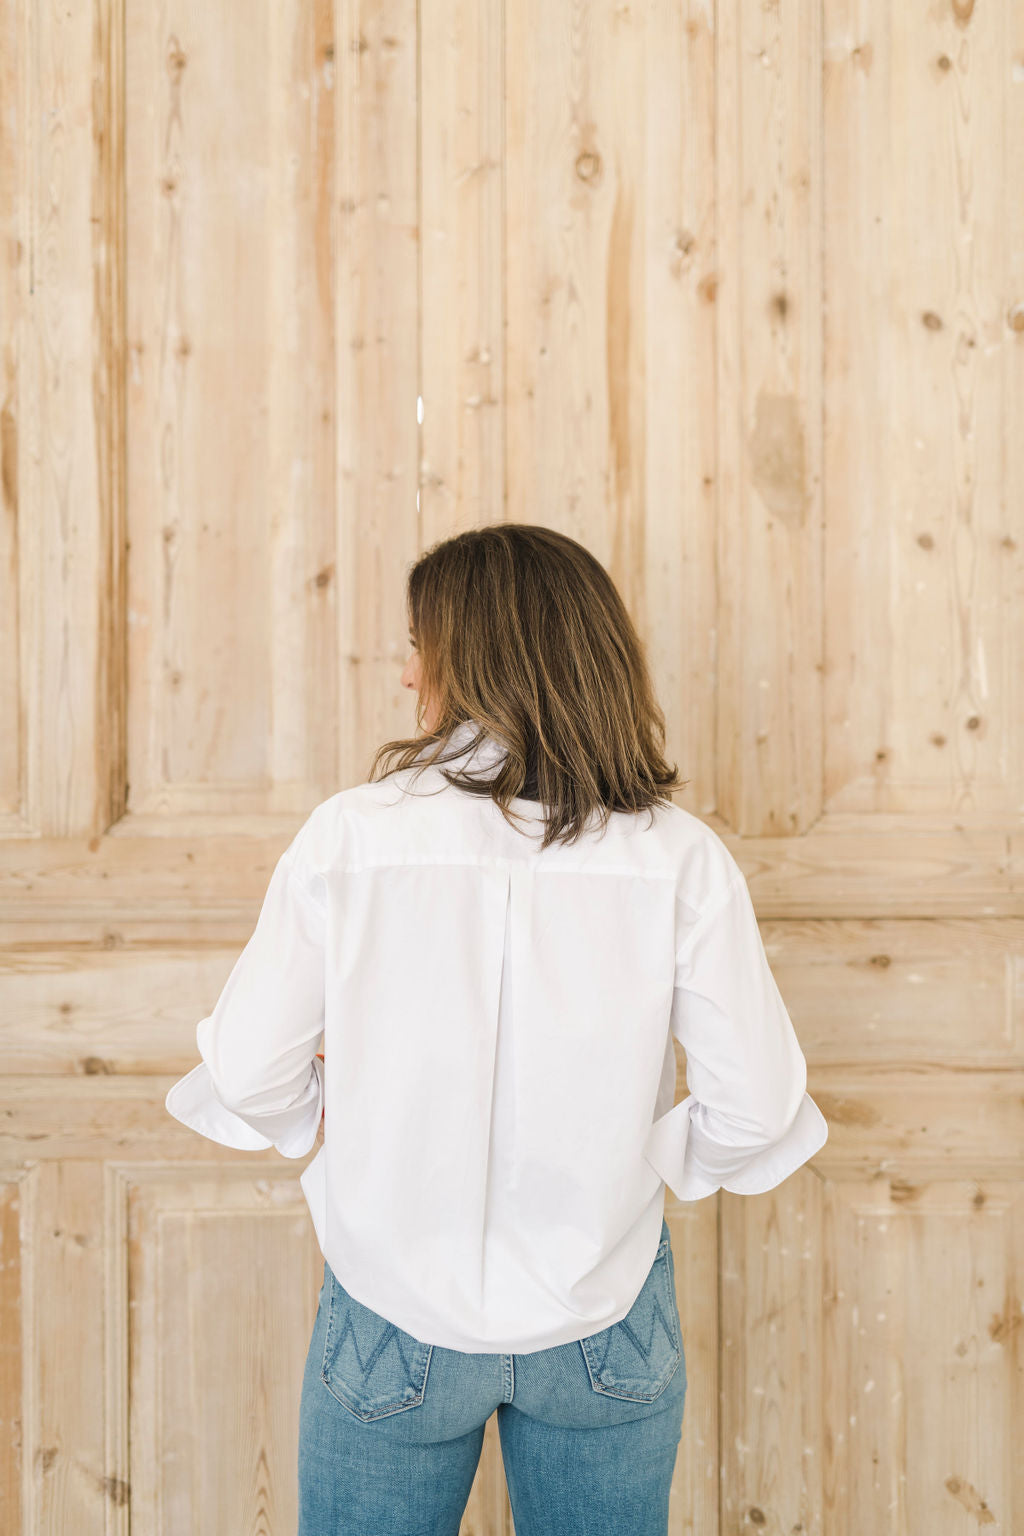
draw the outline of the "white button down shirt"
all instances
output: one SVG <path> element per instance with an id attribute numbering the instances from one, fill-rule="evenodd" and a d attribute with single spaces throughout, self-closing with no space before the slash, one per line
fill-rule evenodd
<path id="1" fill-rule="evenodd" d="M 722 840 L 702 820 L 670 802 L 636 815 L 614 812 L 602 836 L 596 821 L 578 844 L 539 850 L 542 806 L 517 798 L 525 830 L 510 828 L 493 802 L 449 786 L 438 767 L 419 763 L 386 778 L 340 791 L 315 807 L 276 864 L 256 926 L 211 1013 L 196 1026 L 201 1063 L 171 1087 L 168 1112 L 203 1136 L 247 1151 L 271 1147 L 295 1159 L 312 1151 L 325 1107 L 323 1144 L 300 1176 L 321 1251 L 347 1291 L 421 1341 L 470 1352 L 532 1351 L 585 1337 L 624 1318 L 642 1286 L 660 1240 L 666 1183 L 683 1202 L 724 1190 L 751 1195 L 776 1187 L 824 1145 L 827 1123 L 806 1090 L 806 1062 L 766 958 L 745 878 Z M 445 766 L 489 777 L 504 750 L 490 737 L 472 754 L 473 725 L 463 723 L 450 739 Z M 688 1095 L 673 1108 L 676 1074 L 672 1035 L 685 1047 Z"/>

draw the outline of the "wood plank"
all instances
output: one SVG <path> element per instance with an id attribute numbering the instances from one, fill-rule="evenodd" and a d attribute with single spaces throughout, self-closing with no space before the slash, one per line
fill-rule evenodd
<path id="1" fill-rule="evenodd" d="M 505 519 L 505 421 L 504 238 L 505 230 L 503 138 L 504 99 L 502 61 L 505 13 L 501 6 L 480 6 L 465 0 L 432 0 L 419 6 L 419 188 L 422 237 L 420 252 L 419 372 L 421 398 L 418 537 L 424 548 L 462 528 Z"/>
<path id="2" fill-rule="evenodd" d="M 3 297 L 15 303 L 18 325 L 9 324 L 6 372 L 10 381 L 16 357 L 17 381 L 4 416 L 6 505 L 19 513 L 5 535 L 5 569 L 14 581 L 5 656 L 17 679 L 17 706 L 4 715 L 13 724 L 8 749 L 17 751 L 17 776 L 5 783 L 5 834 L 27 829 L 44 835 L 77 837 L 98 832 L 124 809 L 124 605 L 122 301 L 125 278 L 122 237 L 120 57 L 123 13 L 119 0 L 100 0 L 86 7 L 22 7 L 11 63 L 18 70 L 11 97 L 23 141 L 10 163 L 19 218 Z"/>
<path id="3" fill-rule="evenodd" d="M 829 1139 L 813 1161 L 823 1177 L 832 1177 L 837 1170 L 872 1171 L 883 1177 L 913 1167 L 917 1179 L 999 1170 L 1000 1178 L 1024 1167 L 1024 1074 L 1015 1068 L 882 1065 L 853 1067 L 845 1065 L 810 1067 L 807 1086 L 829 1123 Z M 10 1074 L 0 1094 L 0 1150 L 12 1165 L 43 1159 L 94 1157 L 103 1146 L 119 1158 L 203 1158 L 225 1163 L 249 1158 L 266 1159 L 269 1153 L 241 1154 L 189 1131 L 170 1116 L 162 1103 L 174 1077 L 162 1074 Z M 677 1071 L 677 1099 L 686 1092 L 683 1064 Z M 290 1160 L 297 1176 L 304 1164 L 302 1159 Z"/>
<path id="4" fill-rule="evenodd" d="M 1010 827 L 1019 820 L 1024 734 L 1020 704 L 1020 659 L 1024 652 L 1024 605 L 1020 603 L 1021 525 L 1022 271 L 1020 198 L 1006 193 L 1022 184 L 1020 93 L 1011 71 L 1020 54 L 1021 17 L 1012 0 L 991 7 L 869 4 L 831 0 L 824 8 L 826 34 L 824 92 L 825 239 L 826 565 L 826 804 L 830 812 L 959 817 L 962 806 Z"/>
<path id="5" fill-rule="evenodd" d="M 127 328 L 129 355 L 127 499 L 131 554 L 128 606 L 132 706 L 127 750 L 129 811 L 138 831 L 181 830 L 193 815 L 216 817 L 222 830 L 255 814 L 292 815 L 337 782 L 334 293 L 331 269 L 334 142 L 333 26 L 331 4 L 201 8 L 175 0 L 158 10 L 129 0 L 126 21 Z"/>
<path id="6" fill-rule="evenodd" d="M 23 1406 L 24 1530 L 35 1532 L 75 1531 L 83 1536 L 107 1536 L 128 1493 L 122 1482 L 110 1476 L 105 1435 L 105 1320 L 108 1316 L 106 1281 L 106 1249 L 103 1241 L 104 1169 L 97 1140 L 90 1151 L 75 1159 L 39 1160 L 22 1181 L 23 1336 L 26 1350 L 26 1393 Z"/>
<path id="7" fill-rule="evenodd" d="M 834 920 L 816 919 L 763 921 L 762 942 L 804 1050 L 813 1066 L 943 1064 L 947 1068 L 1024 1067 L 1024 919 L 923 919 Z M 22 941 L 0 951 L 0 983 L 6 1002 L 0 1021 L 0 1067 L 4 1072 L 81 1076 L 184 1072 L 197 1060 L 195 1025 L 210 1012 L 253 928 L 248 922 L 213 937 L 200 922 L 181 920 L 156 936 L 127 922 L 117 944 L 106 943 L 106 932 L 71 943 Z"/>
<path id="8" fill-rule="evenodd" d="M 5 1164 L 0 1170 L 0 1530 L 17 1534 L 27 1529 L 24 1507 L 24 1418 L 27 1381 L 23 1326 L 25 1300 L 22 1267 L 21 1229 L 23 1216 L 22 1185 L 26 1175 L 24 1170 Z"/>
<path id="9" fill-rule="evenodd" d="M 23 839 L 0 841 L 0 942 L 41 942 L 110 934 L 105 942 L 116 945 L 127 924 L 135 934 L 188 933 L 190 921 L 216 925 L 210 936 L 251 933 L 274 866 L 305 817 L 292 817 L 276 831 L 238 838 L 222 830 L 161 838 Z M 760 918 L 1024 917 L 1024 838 L 1001 831 L 877 829 L 868 817 L 855 829 L 791 838 L 741 838 L 723 829 L 721 835 L 742 868 Z"/>
<path id="10" fill-rule="evenodd" d="M 722 393 L 719 441 L 717 581 L 717 811 L 732 828 L 748 837 L 806 834 L 823 810 L 823 531 L 821 319 L 822 315 L 821 14 L 819 5 L 765 6 L 758 0 L 740 0 L 716 12 L 718 109 L 716 128 L 720 269 L 718 386 Z"/>
<path id="11" fill-rule="evenodd" d="M 274 1168 L 258 1179 L 245 1169 L 225 1178 L 219 1170 L 134 1168 L 121 1164 L 128 1249 L 130 1437 L 133 1464 L 131 1529 L 201 1532 L 295 1530 L 298 1423 L 302 1370 L 313 1325 L 323 1264 L 298 1182 Z"/>
<path id="12" fill-rule="evenodd" d="M 336 101 L 333 144 L 337 217 L 334 250 L 337 508 L 336 519 L 338 688 L 330 707 L 339 739 L 337 787 L 361 781 L 377 743 L 414 734 L 414 701 L 398 680 L 408 652 L 405 586 L 408 565 L 423 545 L 419 515 L 420 441 L 417 406 L 421 382 L 421 210 L 417 148 L 420 113 L 417 7 L 411 0 L 378 8 L 355 0 L 338 0 L 336 11 Z"/>

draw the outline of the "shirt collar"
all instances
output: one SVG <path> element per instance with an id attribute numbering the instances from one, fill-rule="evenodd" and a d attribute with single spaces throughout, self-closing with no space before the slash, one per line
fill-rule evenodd
<path id="1" fill-rule="evenodd" d="M 466 773 L 483 781 L 494 778 L 494 771 L 507 755 L 507 748 L 495 736 L 485 729 L 480 743 L 471 750 L 471 743 L 481 729 L 481 723 L 473 718 L 459 722 L 449 733 L 434 765 L 437 771 L 445 769 Z M 535 812 L 538 804 L 535 800 L 517 797 L 516 802 Z M 432 748 L 432 743 L 430 748 L 423 747 L 416 761 L 423 759 Z"/>
<path id="2" fill-rule="evenodd" d="M 461 722 L 453 728 L 447 739 L 451 747 L 463 750 L 468 749 L 470 743 L 482 728 L 480 722 L 470 719 Z M 483 738 L 474 756 L 478 755 L 492 761 L 505 754 L 505 749 L 490 732 L 485 730 Z"/>
<path id="3" fill-rule="evenodd" d="M 487 730 L 475 749 L 471 749 L 471 743 L 481 729 L 480 722 L 470 719 L 460 722 L 449 733 L 442 751 L 442 757 L 448 760 L 443 766 L 452 761 L 453 754 L 460 759 L 459 772 L 472 768 L 488 769 L 500 764 L 507 754 L 507 749 Z"/>

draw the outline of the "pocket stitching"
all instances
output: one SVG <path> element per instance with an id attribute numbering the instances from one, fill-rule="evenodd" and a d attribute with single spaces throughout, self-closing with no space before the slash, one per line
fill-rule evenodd
<path id="1" fill-rule="evenodd" d="M 652 1402 L 665 1390 L 678 1368 L 682 1357 L 681 1342 L 670 1266 L 672 1257 L 669 1237 L 664 1237 L 660 1244 L 647 1279 L 662 1287 L 661 1296 L 656 1289 L 652 1299 L 673 1348 L 673 1358 L 664 1376 L 652 1392 L 628 1391 L 619 1386 L 601 1381 L 599 1371 L 608 1368 L 598 1366 L 591 1336 L 579 1340 L 592 1388 L 597 1393 L 629 1401 Z M 628 1312 L 625 1317 L 609 1327 L 607 1333 L 620 1326 L 643 1356 L 642 1345 L 628 1323 Z M 667 1293 L 669 1305 L 663 1305 Z"/>
<path id="2" fill-rule="evenodd" d="M 328 1377 L 328 1362 L 330 1358 L 332 1338 L 335 1330 L 335 1304 L 339 1284 L 331 1271 L 330 1298 L 323 1356 L 320 1373 L 322 1383 L 336 1400 L 350 1413 L 361 1422 L 368 1422 L 422 1405 L 434 1345 L 422 1346 L 419 1340 L 412 1341 L 420 1347 L 425 1347 L 422 1379 L 417 1387 L 415 1380 L 409 1383 L 414 1395 L 376 1408 L 363 1409 L 345 1400 L 334 1387 Z M 381 1319 L 386 1325 L 370 1359 L 371 1363 L 376 1359 L 384 1345 L 399 1329 L 389 1320 Z"/>

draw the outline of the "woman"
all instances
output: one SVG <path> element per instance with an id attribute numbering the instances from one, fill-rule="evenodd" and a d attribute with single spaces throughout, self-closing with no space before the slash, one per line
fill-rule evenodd
<path id="1" fill-rule="evenodd" d="M 197 1037 L 203 1062 L 167 1096 L 170 1110 L 205 1135 L 298 1158 L 312 1150 L 325 1106 L 323 1145 L 301 1176 L 326 1264 L 300 1398 L 299 1536 L 457 1533 L 479 1460 L 486 1421 L 495 1410 L 517 1536 L 664 1536 L 687 1383 L 664 1187 L 686 1202 L 723 1190 L 754 1194 L 776 1186 L 823 1145 L 828 1130 L 806 1089 L 806 1064 L 765 956 L 746 882 L 721 838 L 668 797 L 682 782 L 663 757 L 664 727 L 636 631 L 608 573 L 580 543 L 542 526 L 504 524 L 470 530 L 437 544 L 412 566 L 406 591 L 412 650 L 401 681 L 418 695 L 417 734 L 380 747 L 367 780 L 316 806 L 276 865 L 255 931 Z M 674 1108 L 674 1036 L 686 1048 L 688 1096 Z"/>

